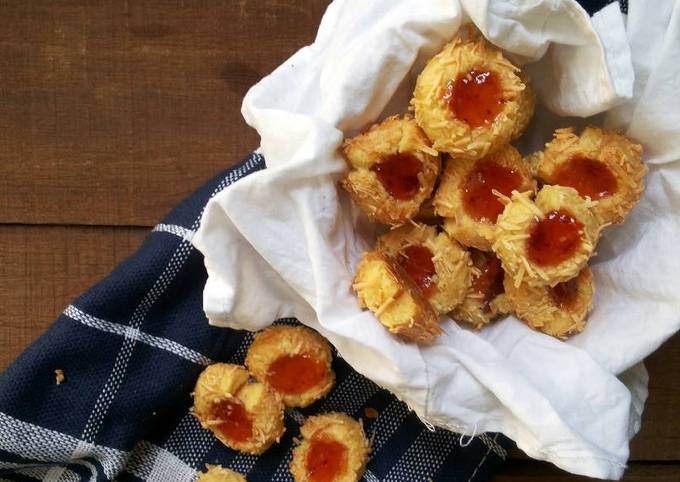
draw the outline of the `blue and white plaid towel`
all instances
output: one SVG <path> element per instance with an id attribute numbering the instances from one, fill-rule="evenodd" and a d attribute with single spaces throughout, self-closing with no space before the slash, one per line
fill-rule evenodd
<path id="1" fill-rule="evenodd" d="M 202 310 L 202 290 L 206 277 L 202 257 L 190 243 L 207 200 L 236 180 L 265 167 L 263 157 L 253 154 L 204 186 L 179 206 L 151 232 L 138 251 L 114 270 L 110 275 L 71 304 L 44 335 L 22 354 L 0 377 L 0 481 L 110 481 L 189 482 L 206 463 L 219 464 L 245 474 L 249 481 L 291 481 L 288 469 L 293 441 L 306 415 L 339 410 L 363 421 L 368 435 L 373 437 L 373 453 L 364 481 L 487 481 L 506 456 L 509 440 L 493 433 L 469 438 L 443 430 L 430 431 L 403 403 L 359 374 L 337 357 L 334 366 L 338 382 L 328 397 L 307 408 L 286 412 L 286 431 L 281 441 L 262 456 L 243 455 L 229 449 L 204 430 L 189 412 L 192 390 L 200 370 L 212 362 L 242 363 L 252 334 L 209 326 Z M 366 418 L 364 411 L 368 406 L 379 412 L 378 418 Z M 58 385 L 54 377 L 57 369 L 63 370 L 66 380 Z"/>

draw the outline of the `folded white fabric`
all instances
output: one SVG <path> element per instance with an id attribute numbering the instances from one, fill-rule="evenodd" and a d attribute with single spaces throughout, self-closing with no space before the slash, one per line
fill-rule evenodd
<path id="1" fill-rule="evenodd" d="M 259 131 L 268 169 L 251 175 L 219 194 L 207 206 L 194 244 L 204 255 L 209 276 L 204 293 L 204 307 L 211 324 L 254 330 L 261 329 L 278 317 L 293 316 L 324 334 L 353 367 L 409 404 L 425 421 L 467 433 L 501 430 L 532 457 L 548 460 L 571 472 L 602 478 L 620 478 L 628 457 L 628 439 L 637 431 L 646 393 L 647 375 L 640 361 L 680 327 L 680 255 L 671 240 L 680 238 L 680 222 L 674 212 L 680 205 L 680 88 L 680 7 L 667 0 L 651 9 L 631 0 L 628 28 L 615 3 L 591 18 L 574 1 L 373 0 L 337 0 L 327 8 L 314 43 L 298 52 L 249 91 L 242 106 L 245 120 Z M 426 348 L 405 344 L 390 336 L 369 312 L 361 311 L 350 288 L 356 262 L 374 240 L 372 228 L 335 185 L 347 168 L 337 149 L 344 138 L 387 114 L 406 110 L 415 78 L 425 62 L 468 21 L 475 23 L 485 36 L 528 70 L 544 107 L 563 116 L 588 116 L 609 110 L 605 120 L 644 144 L 650 169 L 645 197 L 623 226 L 607 231 L 593 266 L 598 296 L 586 330 L 565 343 L 533 331 L 512 317 L 476 333 L 447 320 L 435 344 Z M 538 109 L 525 146 L 539 147 L 548 140 L 555 126 L 583 123 Z"/>

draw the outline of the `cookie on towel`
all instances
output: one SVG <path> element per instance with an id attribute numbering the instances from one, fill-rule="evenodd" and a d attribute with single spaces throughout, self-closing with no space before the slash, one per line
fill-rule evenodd
<path id="1" fill-rule="evenodd" d="M 302 439 L 297 447 L 293 451 L 293 456 L 290 466 L 290 470 L 296 482 L 358 482 L 363 475 L 370 452 L 370 446 L 361 424 L 347 415 L 335 412 L 309 417 L 300 429 Z"/>
<path id="2" fill-rule="evenodd" d="M 523 284 L 516 287 L 513 283 L 507 280 L 505 284 L 506 295 L 517 316 L 529 326 L 535 329 L 559 338 L 565 338 L 572 334 L 580 332 L 584 329 L 587 315 L 591 309 L 594 292 L 593 276 L 591 271 L 587 266 L 580 271 L 577 277 L 562 282 L 551 288 L 547 286 L 533 287 Z"/>
<path id="3" fill-rule="evenodd" d="M 242 366 L 223 363 L 218 363 L 209 366 L 200 374 L 193 393 L 194 403 L 193 412 L 203 427 L 211 431 L 221 441 L 232 449 L 255 455 L 260 454 L 270 447 L 274 442 L 279 440 L 284 431 L 283 414 L 284 406 L 279 394 L 264 384 L 257 382 L 249 382 L 249 372 Z"/>
<path id="4" fill-rule="evenodd" d="M 253 377 L 259 381 L 268 385 L 281 394 L 284 404 L 289 407 L 304 407 L 325 396 L 331 389 L 335 380 L 335 375 L 331 368 L 332 356 L 330 344 L 320 334 L 306 327 L 278 325 L 263 330 L 256 335 L 248 350 L 245 363 Z"/>
<path id="5" fill-rule="evenodd" d="M 222 467 L 218 465 L 206 465 L 207 471 L 199 474 L 199 477 L 196 482 L 247 482 L 244 476 L 234 471 Z"/>
<path id="6" fill-rule="evenodd" d="M 638 202 L 644 189 L 644 177 L 647 170 L 641 159 L 642 149 L 641 145 L 634 143 L 620 133 L 591 126 L 584 129 L 580 135 L 576 135 L 573 128 L 556 129 L 552 142 L 547 143 L 545 149 L 536 155 L 536 173 L 543 183 L 573 187 L 582 196 L 598 202 L 592 209 L 603 224 L 622 223 L 626 215 Z"/>
<path id="7" fill-rule="evenodd" d="M 529 192 L 532 198 L 536 188 L 536 184 L 531 174 L 530 167 L 515 148 L 508 144 L 494 153 L 477 160 L 456 159 L 452 158 L 447 159 L 441 181 L 433 201 L 436 213 L 444 218 L 444 229 L 455 239 L 465 246 L 472 247 L 482 250 L 489 251 L 495 239 L 497 219 L 505 207 L 497 195 L 511 196 L 512 191 Z"/>
<path id="8" fill-rule="evenodd" d="M 464 40 L 457 38 L 448 44 L 428 62 L 418 78 L 411 103 L 414 109 L 416 120 L 432 141 L 432 147 L 438 151 L 447 153 L 457 159 L 475 160 L 497 150 L 521 134 L 533 114 L 534 98 L 529 89 L 527 78 L 520 74 L 520 69 L 507 60 L 500 51 L 481 38 L 474 40 Z"/>
<path id="9" fill-rule="evenodd" d="M 436 227 L 419 224 L 410 224 L 390 231 L 378 239 L 377 248 L 391 256 L 400 264 L 435 310 L 442 314 L 447 313 L 462 301 L 470 285 L 471 271 L 469 255 L 458 243 L 443 232 L 437 233 Z"/>
<path id="10" fill-rule="evenodd" d="M 431 142 L 410 116 L 392 116 L 380 123 L 372 126 L 365 132 L 351 139 L 345 140 L 342 149 L 350 170 L 341 183 L 355 202 L 371 219 L 390 225 L 401 225 L 416 216 L 422 203 L 431 196 L 440 168 L 439 153 L 431 147 Z"/>
<path id="11" fill-rule="evenodd" d="M 586 265 L 593 253 L 598 240 L 602 226 L 592 210 L 594 202 L 580 197 L 575 188 L 545 185 L 538 193 L 534 202 L 527 193 L 514 193 L 497 222 L 497 234 L 493 249 L 516 287 L 524 283 L 533 286 L 552 286 L 575 277 Z"/>
<path id="12" fill-rule="evenodd" d="M 360 307 L 370 309 L 382 324 L 393 334 L 408 342 L 423 344 L 431 343 L 441 332 L 439 324 L 439 315 L 430 304 L 417 286 L 394 258 L 381 251 L 365 252 L 357 267 L 353 287 L 358 296 Z"/>

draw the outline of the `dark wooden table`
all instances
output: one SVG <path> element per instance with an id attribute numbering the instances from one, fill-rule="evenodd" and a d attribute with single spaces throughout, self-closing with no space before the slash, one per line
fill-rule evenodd
<path id="1" fill-rule="evenodd" d="M 147 232 L 175 204 L 203 182 L 258 145 L 258 136 L 245 125 L 240 115 L 241 100 L 247 89 L 300 47 L 312 41 L 326 2 L 318 0 L 215 1 L 157 0 L 74 0 L 54 2 L 43 0 L 0 0 L 0 370 L 37 337 L 73 298 L 103 276 L 138 246 Z M 680 481 L 680 338 L 676 336 L 649 358 L 650 392 L 641 433 L 633 440 L 631 463 L 624 481 Z M 506 482 L 583 480 L 515 453 L 498 481 Z"/>

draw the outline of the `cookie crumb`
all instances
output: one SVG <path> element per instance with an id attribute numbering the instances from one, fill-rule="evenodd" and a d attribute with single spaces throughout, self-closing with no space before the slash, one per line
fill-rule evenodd
<path id="1" fill-rule="evenodd" d="M 373 419 L 378 418 L 379 414 L 377 410 L 371 407 L 366 407 L 364 410 L 364 414 L 366 418 Z"/>
<path id="2" fill-rule="evenodd" d="M 58 385 L 62 384 L 65 380 L 65 375 L 63 370 L 61 369 L 55 369 L 55 380 L 57 385 Z"/>

